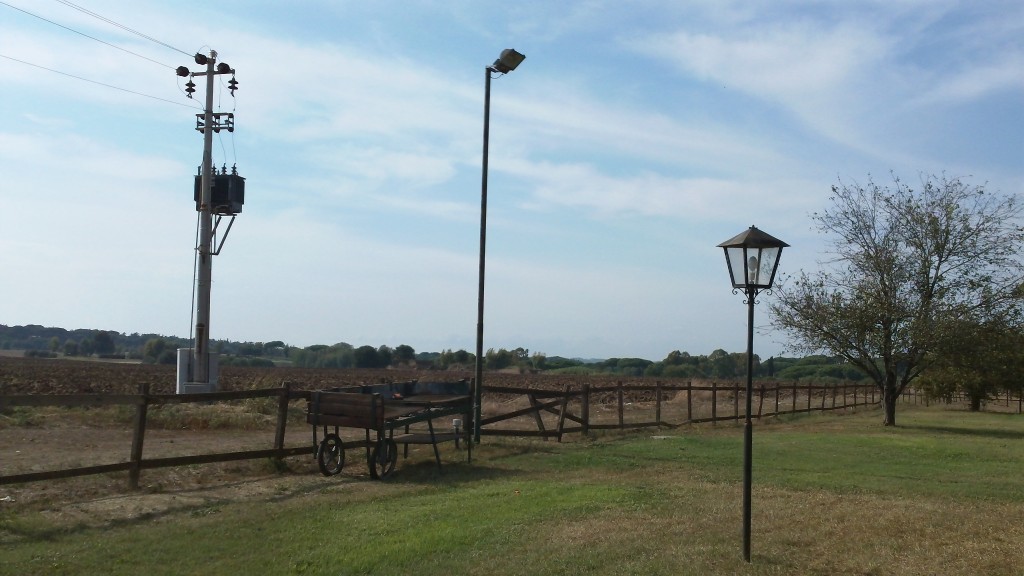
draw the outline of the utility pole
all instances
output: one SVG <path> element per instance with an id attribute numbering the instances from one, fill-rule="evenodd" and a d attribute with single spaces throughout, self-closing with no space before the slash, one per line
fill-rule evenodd
<path id="1" fill-rule="evenodd" d="M 233 172 L 231 181 L 226 177 L 221 191 L 221 177 L 217 175 L 212 163 L 213 133 L 223 130 L 234 131 L 234 114 L 213 113 L 214 89 L 214 76 L 222 74 L 232 74 L 229 86 L 233 97 L 237 85 L 233 69 L 225 63 L 216 64 L 218 53 L 212 49 L 208 57 L 197 52 L 195 62 L 206 67 L 204 72 L 192 72 L 183 66 L 176 69 L 177 76 L 194 78 L 198 76 L 206 76 L 205 104 L 203 114 L 197 114 L 196 130 L 203 134 L 203 157 L 199 187 L 195 198 L 199 214 L 199 242 L 196 248 L 198 264 L 194 344 L 185 380 L 192 385 L 190 391 L 204 391 L 211 392 L 217 390 L 217 381 L 211 381 L 209 340 L 210 310 L 212 279 L 212 257 L 220 252 L 219 247 L 214 251 L 214 213 L 218 214 L 217 218 L 218 224 L 222 213 L 233 216 L 241 210 L 241 205 L 244 198 L 244 180 Z M 190 99 L 196 88 L 191 79 L 186 85 L 186 93 Z M 179 392 L 181 388 L 183 375 L 179 374 Z M 216 184 L 218 194 L 213 193 Z M 234 186 L 237 194 L 231 192 Z"/>
<path id="2" fill-rule="evenodd" d="M 195 345 L 194 382 L 209 384 L 209 328 L 212 275 L 212 214 L 211 210 L 212 194 L 212 153 L 213 131 L 205 128 L 202 133 L 204 145 L 203 150 L 200 211 L 198 258 L 197 302 L 195 332 Z M 203 123 L 204 127 L 212 125 L 213 91 L 213 78 L 215 70 L 216 51 L 212 50 L 206 64 L 206 93 Z"/>

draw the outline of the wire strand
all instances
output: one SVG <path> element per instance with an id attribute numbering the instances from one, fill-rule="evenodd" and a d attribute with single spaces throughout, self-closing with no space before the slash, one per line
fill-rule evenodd
<path id="1" fill-rule="evenodd" d="M 170 49 L 191 57 L 193 55 L 149 36 L 89 10 L 81 6 L 75 4 L 67 0 L 55 0 L 58 2 L 100 20 L 143 38 Z"/>
<path id="2" fill-rule="evenodd" d="M 236 143 L 234 131 L 228 133 L 232 150 L 233 164 L 237 167 L 238 160 Z M 220 105 L 223 105 L 223 92 L 226 88 L 223 75 L 218 77 L 219 85 L 219 91 L 218 93 L 221 97 L 221 101 Z M 236 96 L 232 93 L 230 96 L 232 100 L 232 113 L 237 113 L 238 100 Z M 224 153 L 226 158 L 227 154 L 225 149 Z"/>
<path id="3" fill-rule="evenodd" d="M 192 376 L 192 360 L 194 353 L 196 343 L 193 331 L 196 311 L 196 295 L 198 278 L 199 256 L 200 233 L 201 225 L 201 213 L 197 213 L 195 243 L 193 273 L 192 296 L 190 322 L 189 335 L 192 351 L 189 355 L 189 375 Z"/>
<path id="4" fill-rule="evenodd" d="M 4 2 L 0 0 L 0 4 L 4 5 L 28 15 L 39 19 L 69 31 L 129 54 L 170 69 L 176 69 L 174 67 L 115 45 L 53 21 L 23 9 Z"/>
<path id="5" fill-rule="evenodd" d="M 16 62 L 58 74 L 86 82 L 140 96 L 194 109 L 201 109 L 200 107 L 191 105 L 137 92 L 75 75 L 46 67 L 2 54 L 0 54 L 0 58 L 4 58 Z"/>

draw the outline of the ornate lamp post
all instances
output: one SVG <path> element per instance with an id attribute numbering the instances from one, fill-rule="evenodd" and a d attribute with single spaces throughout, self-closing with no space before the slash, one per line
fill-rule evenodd
<path id="1" fill-rule="evenodd" d="M 486 230 L 489 140 L 490 92 L 492 74 L 504 75 L 512 71 L 525 59 L 524 55 L 512 49 L 504 49 L 492 65 L 485 67 L 485 92 L 483 136 L 480 231 L 479 252 L 478 298 L 478 319 L 476 333 L 476 350 L 475 375 L 473 389 L 473 442 L 479 443 L 480 438 L 481 401 L 482 387 L 484 299 Z"/>
<path id="2" fill-rule="evenodd" d="M 752 226 L 747 230 L 717 246 L 723 248 L 734 293 L 740 290 L 744 293 L 748 307 L 747 361 L 746 399 L 745 404 L 743 499 L 743 558 L 750 563 L 752 453 L 752 433 L 751 410 L 753 370 L 753 342 L 754 308 L 758 293 L 763 290 L 771 290 L 783 248 L 790 245 Z"/>

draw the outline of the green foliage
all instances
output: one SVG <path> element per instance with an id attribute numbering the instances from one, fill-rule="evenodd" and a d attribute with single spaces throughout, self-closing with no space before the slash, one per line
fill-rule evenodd
<path id="1" fill-rule="evenodd" d="M 288 346 L 282 341 L 278 340 L 264 343 L 262 353 L 264 356 L 277 357 L 281 356 L 286 357 L 288 356 Z"/>
<path id="2" fill-rule="evenodd" d="M 921 377 L 917 386 L 933 398 L 948 399 L 959 392 L 968 398 L 972 411 L 980 410 L 984 402 L 999 392 L 1021 390 L 1020 368 L 1024 363 L 1024 334 L 1010 316 L 996 316 L 980 322 L 959 321 L 947 326 L 949 338 L 936 352 L 934 362 Z"/>
<path id="3" fill-rule="evenodd" d="M 784 367 L 776 372 L 776 377 L 785 380 L 802 380 L 823 381 L 832 380 L 839 381 L 843 380 L 856 381 L 866 379 L 866 374 L 858 368 L 847 363 L 840 357 L 828 357 L 820 355 L 813 355 L 799 359 L 794 362 L 783 362 Z"/>
<path id="4" fill-rule="evenodd" d="M 552 357 L 546 357 L 544 363 L 546 371 L 550 372 L 569 369 L 572 368 L 582 367 L 585 365 L 582 361 L 574 359 L 570 359 L 558 356 L 554 356 Z M 588 368 L 587 370 L 592 370 Z"/>
<path id="5" fill-rule="evenodd" d="M 354 366 L 357 368 L 374 368 L 378 367 L 377 351 L 373 346 L 365 345 L 355 349 L 353 353 Z"/>
<path id="6" fill-rule="evenodd" d="M 263 343 L 259 342 L 245 342 L 237 345 L 237 354 L 244 356 L 261 356 L 263 353 Z"/>
<path id="7" fill-rule="evenodd" d="M 777 287 L 769 309 L 776 327 L 783 331 L 795 349 L 841 356 L 867 374 L 883 392 L 884 424 L 895 425 L 896 400 L 907 386 L 926 371 L 951 340 L 951 327 L 963 322 L 974 323 L 993 317 L 1020 318 L 1019 259 L 1024 247 L 1024 231 L 1018 223 L 1023 209 L 1015 196 L 994 194 L 951 177 L 924 177 L 917 191 L 894 177 L 891 187 L 880 185 L 869 179 L 865 185 L 841 183 L 832 187 L 832 207 L 812 216 L 821 232 L 832 237 L 831 268 L 811 273 L 802 271 Z"/>
<path id="8" fill-rule="evenodd" d="M 157 363 L 163 353 L 169 348 L 166 340 L 162 338 L 152 338 L 147 340 L 143 348 L 143 363 Z"/>
<path id="9" fill-rule="evenodd" d="M 354 348 L 348 343 L 338 343 L 331 346 L 321 345 L 313 345 L 301 350 L 292 350 L 291 355 L 292 362 L 295 367 L 316 368 L 350 368 L 355 365 L 354 354 Z"/>
<path id="10" fill-rule="evenodd" d="M 485 357 L 485 362 L 484 367 L 488 370 L 499 370 L 518 365 L 520 357 L 516 352 L 507 350 L 503 348 L 496 351 L 492 348 L 487 350 Z"/>
<path id="11" fill-rule="evenodd" d="M 467 369 L 475 363 L 475 356 L 465 350 L 461 349 L 457 351 L 453 351 L 450 349 L 445 349 L 434 359 L 434 366 L 440 369 Z"/>
<path id="12" fill-rule="evenodd" d="M 96 354 L 103 355 L 113 354 L 116 349 L 112 333 L 105 331 L 97 331 L 93 337 L 93 349 Z"/>
<path id="13" fill-rule="evenodd" d="M 405 344 L 401 344 L 392 351 L 392 362 L 397 365 L 406 364 L 416 361 L 416 354 L 414 348 Z"/>
<path id="14" fill-rule="evenodd" d="M 381 345 L 377 350 L 377 367 L 384 368 L 392 365 L 393 361 L 393 350 L 389 347 L 385 345 Z"/>

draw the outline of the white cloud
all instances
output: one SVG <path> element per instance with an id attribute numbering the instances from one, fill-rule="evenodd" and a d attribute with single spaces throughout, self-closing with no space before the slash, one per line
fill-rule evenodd
<path id="1" fill-rule="evenodd" d="M 948 71 L 926 84 L 920 95 L 911 100 L 915 106 L 926 105 L 955 105 L 978 99 L 995 92 L 1012 91 L 1020 94 L 1024 93 L 1024 49 L 1023 51 L 1000 54 L 993 60 L 972 65 L 964 69 Z M 1020 99 L 1024 101 L 1024 95 Z"/>
<path id="2" fill-rule="evenodd" d="M 851 142 L 851 133 L 857 133 L 855 117 L 867 104 L 862 97 L 873 100 L 871 92 L 865 94 L 864 87 L 890 83 L 882 64 L 894 41 L 864 26 L 842 23 L 830 26 L 820 22 L 799 21 L 791 23 L 733 30 L 729 34 L 677 32 L 657 35 L 634 41 L 630 45 L 640 52 L 668 60 L 681 70 L 704 81 L 779 103 L 795 116 L 836 141 Z"/>

